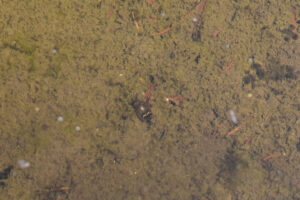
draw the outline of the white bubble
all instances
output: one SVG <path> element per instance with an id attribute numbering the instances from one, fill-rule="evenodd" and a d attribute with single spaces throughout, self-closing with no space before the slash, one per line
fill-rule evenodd
<path id="1" fill-rule="evenodd" d="M 60 122 L 64 121 L 64 118 L 61 116 L 60 116 L 56 119 Z"/>
<path id="2" fill-rule="evenodd" d="M 80 131 L 81 130 L 80 126 L 76 126 L 75 129 L 76 131 Z"/>
<path id="3" fill-rule="evenodd" d="M 30 166 L 30 163 L 24 160 L 18 160 L 17 163 L 21 169 L 24 169 Z"/>
<path id="4" fill-rule="evenodd" d="M 197 18 L 193 18 L 192 20 L 193 22 L 197 22 Z"/>

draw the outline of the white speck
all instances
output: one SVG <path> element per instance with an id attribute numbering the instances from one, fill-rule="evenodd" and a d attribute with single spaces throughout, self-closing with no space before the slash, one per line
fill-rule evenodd
<path id="1" fill-rule="evenodd" d="M 231 119 L 236 125 L 238 122 L 238 121 L 236 117 L 235 113 L 232 109 L 229 111 L 231 118 Z"/>
<path id="2" fill-rule="evenodd" d="M 140 110 L 143 111 L 145 110 L 145 108 L 142 104 L 142 106 L 140 106 Z"/>
<path id="3" fill-rule="evenodd" d="M 64 121 L 64 118 L 61 116 L 60 116 L 56 119 L 60 122 Z"/>
<path id="4" fill-rule="evenodd" d="M 38 112 L 40 111 L 40 108 L 39 107 L 35 107 L 35 111 Z"/>
<path id="5" fill-rule="evenodd" d="M 251 63 L 253 63 L 254 62 L 254 58 L 251 57 L 247 60 Z"/>
<path id="6" fill-rule="evenodd" d="M 230 45 L 228 44 L 224 47 L 229 48 L 230 48 Z"/>
<path id="7" fill-rule="evenodd" d="M 76 131 L 80 131 L 81 130 L 80 126 L 76 126 L 75 129 Z"/>
<path id="8" fill-rule="evenodd" d="M 197 18 L 193 18 L 192 20 L 193 22 L 197 22 Z"/>
<path id="9" fill-rule="evenodd" d="M 57 53 L 57 49 L 54 48 L 52 51 L 53 54 L 56 54 Z"/>
<path id="10" fill-rule="evenodd" d="M 24 160 L 18 160 L 17 163 L 21 169 L 24 169 L 30 166 L 30 163 Z"/>
<path id="11" fill-rule="evenodd" d="M 161 15 L 163 17 L 166 15 L 165 12 L 162 12 Z"/>
<path id="12" fill-rule="evenodd" d="M 279 175 L 283 174 L 282 173 L 280 170 L 276 170 L 276 174 Z"/>

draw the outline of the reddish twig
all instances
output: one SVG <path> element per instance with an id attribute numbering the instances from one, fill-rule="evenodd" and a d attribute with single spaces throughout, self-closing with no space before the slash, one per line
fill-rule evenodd
<path id="1" fill-rule="evenodd" d="M 155 86 L 153 83 L 147 91 L 145 95 L 146 104 L 149 104 L 149 101 L 151 92 Z"/>
<path id="2" fill-rule="evenodd" d="M 197 12 L 197 20 L 200 17 L 205 7 L 207 0 L 204 0 L 202 4 L 200 4 L 200 1 L 198 1 L 196 2 L 196 6 L 187 14 L 179 20 L 179 23 L 183 22 L 187 16 L 188 17 L 195 9 L 197 9 L 196 14 Z M 171 27 L 170 27 L 156 34 L 160 35 L 164 34 L 170 31 L 171 29 Z"/>
<path id="3" fill-rule="evenodd" d="M 167 101 L 172 103 L 173 104 L 178 106 L 180 103 L 178 100 L 181 100 L 188 99 L 188 98 L 180 96 L 175 96 L 177 97 L 167 97 L 166 99 Z"/>
<path id="4" fill-rule="evenodd" d="M 200 2 L 200 0 L 198 0 L 196 3 L 195 7 L 189 12 L 184 16 L 181 18 L 179 22 L 183 22 L 186 18 L 192 14 L 194 10 L 198 8 L 199 5 L 201 5 Z"/>
<path id="5" fill-rule="evenodd" d="M 154 22 L 155 23 L 159 21 L 155 18 L 148 18 L 147 20 L 151 22 Z"/>
<path id="6" fill-rule="evenodd" d="M 233 65 L 233 61 L 232 60 L 223 72 L 224 73 L 228 71 L 231 67 Z"/>
<path id="7" fill-rule="evenodd" d="M 137 30 L 139 30 L 139 26 L 135 18 L 134 12 L 132 12 L 132 17 Z"/>
<path id="8" fill-rule="evenodd" d="M 112 17 L 113 11 L 114 13 L 114 8 L 111 8 L 111 10 L 109 12 L 106 16 L 108 19 L 111 15 Z"/>
<path id="9" fill-rule="evenodd" d="M 186 97 L 181 96 L 172 97 L 175 99 L 180 100 L 186 100 L 184 99 L 188 100 L 188 98 Z"/>
<path id="10" fill-rule="evenodd" d="M 293 35 L 292 37 L 295 41 L 298 37 L 296 31 L 296 9 L 294 6 L 292 9 L 293 18 L 292 16 L 292 35 Z"/>
<path id="11" fill-rule="evenodd" d="M 233 131 L 228 132 L 226 136 L 228 137 L 228 136 L 232 135 L 238 131 L 239 131 L 242 125 L 240 125 L 238 126 L 232 130 Z M 243 121 L 243 125 L 244 124 L 248 122 L 248 120 L 252 119 L 252 117 L 254 116 L 250 115 Z"/>
<path id="12" fill-rule="evenodd" d="M 162 35 L 162 34 L 166 33 L 171 30 L 171 27 L 168 28 L 158 33 L 158 35 Z"/>
<path id="13" fill-rule="evenodd" d="M 210 35 L 211 38 L 213 38 L 217 36 L 222 30 L 222 29 L 218 30 L 217 30 Z"/>
<path id="14" fill-rule="evenodd" d="M 275 154 L 271 154 L 263 158 L 263 161 L 265 161 L 272 158 L 276 158 L 280 156 Z"/>
<path id="15" fill-rule="evenodd" d="M 196 18 L 198 21 L 200 17 L 205 8 L 207 1 L 208 0 L 204 0 L 203 2 L 199 7 L 196 13 L 197 13 Z"/>
<path id="16" fill-rule="evenodd" d="M 213 132 L 211 135 L 214 136 L 216 135 L 218 130 L 221 128 L 223 128 L 223 126 L 219 126 L 221 127 L 217 127 Z"/>
<path id="17" fill-rule="evenodd" d="M 237 126 L 239 127 L 234 128 L 232 131 L 228 132 L 226 136 L 227 136 L 227 137 L 232 135 L 238 131 L 240 130 L 241 126 Z"/>
<path id="18" fill-rule="evenodd" d="M 252 140 L 252 136 L 251 136 L 244 142 L 244 146 L 245 145 L 249 144 Z"/>
<path id="19" fill-rule="evenodd" d="M 171 97 L 169 97 L 168 96 L 167 101 L 172 103 L 176 105 L 179 105 L 181 103 L 175 99 Z"/>
<path id="20" fill-rule="evenodd" d="M 154 4 L 155 3 L 151 0 L 147 0 L 147 1 L 152 7 Z"/>

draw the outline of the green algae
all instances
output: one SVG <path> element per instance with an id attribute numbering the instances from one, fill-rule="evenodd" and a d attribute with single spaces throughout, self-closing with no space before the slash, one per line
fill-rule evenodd
<path id="1" fill-rule="evenodd" d="M 201 40 L 197 42 L 192 40 L 193 25 L 192 18 L 197 10 L 194 2 L 154 1 L 153 7 L 146 1 L 101 1 L 69 2 L 65 1 L 39 2 L 33 0 L 24 2 L 11 1 L 1 6 L 0 74 L 1 78 L 0 103 L 1 159 L 0 171 L 10 165 L 15 165 L 14 170 L 6 181 L 7 186 L 0 189 L 0 199 L 103 199 L 202 199 L 265 199 L 270 198 L 287 199 L 298 198 L 299 187 L 295 178 L 299 157 L 296 145 L 299 139 L 299 70 L 297 66 L 298 41 L 283 39 L 290 36 L 286 32 L 292 19 L 291 6 L 284 1 L 207 1 L 207 5 L 201 16 Z M 146 90 L 155 83 L 150 100 L 153 117 L 150 127 L 138 120 L 131 105 L 136 98 L 144 102 Z M 21 171 L 16 164 L 17 159 L 26 159 L 32 166 Z M 233 108 L 241 124 L 236 125 L 231 122 L 227 112 Z M 165 98 L 183 96 L 179 106 L 172 105 Z M 239 125 L 241 129 L 229 138 L 224 136 Z M 264 157 L 271 154 L 279 154 L 278 158 L 262 161 Z M 65 186 L 71 189 L 64 191 L 53 191 L 48 188 L 59 188 Z M 232 60 L 234 64 L 227 72 L 223 72 Z M 221 31 L 215 38 L 209 37 L 217 30 Z M 137 31 L 132 16 L 132 12 L 139 27 Z M 64 122 L 57 122 L 58 116 L 64 116 Z M 163 34 L 157 34 L 170 27 L 169 31 Z M 210 136 L 217 127 L 216 137 Z M 80 125 L 80 132 L 74 129 Z M 251 137 L 249 144 L 244 143 Z M 253 58 L 253 63 L 249 62 L 249 58 Z"/>

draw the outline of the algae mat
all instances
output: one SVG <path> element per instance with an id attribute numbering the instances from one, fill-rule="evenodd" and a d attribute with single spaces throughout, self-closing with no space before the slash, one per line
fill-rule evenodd
<path id="1" fill-rule="evenodd" d="M 34 0 L 20 1 L 0 1 L 0 109 L 0 199 L 32 200 L 67 199 L 190 199 L 195 200 L 234 199 L 300 199 L 300 140 L 299 40 L 295 37 L 299 32 L 300 4 L 296 1 L 257 0 L 253 1 L 219 1 L 215 0 L 199 1 L 173 1 L 151 0 L 129 1 L 87 0 L 83 1 L 38 1 Z M 151 87 L 152 91 L 147 93 L 151 111 L 151 120 L 141 121 L 145 115 L 137 117 L 134 102 L 145 102 L 146 91 Z M 237 122 L 230 119 L 230 111 L 236 115 Z"/>

